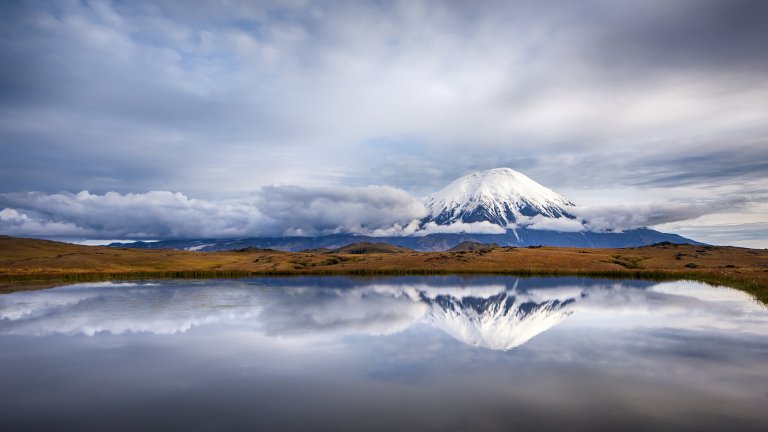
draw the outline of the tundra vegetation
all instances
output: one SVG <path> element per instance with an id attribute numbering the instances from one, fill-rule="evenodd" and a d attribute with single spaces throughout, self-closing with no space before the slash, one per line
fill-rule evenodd
<path id="1" fill-rule="evenodd" d="M 662 243 L 642 247 L 613 249 L 551 247 L 547 246 L 523 248 L 501 247 L 495 245 L 465 244 L 446 252 L 420 252 L 380 243 L 358 243 L 335 249 L 323 249 L 295 252 L 250 248 L 233 251 L 205 252 L 174 250 L 150 250 L 76 245 L 51 241 L 0 236 L 0 293 L 49 286 L 55 283 L 117 279 L 163 278 L 199 278 L 292 275 L 361 275 L 452 274 L 505 274 L 525 276 L 580 276 L 672 280 L 687 279 L 728 286 L 746 291 L 768 305 L 768 251 L 724 246 L 708 246 Z"/>

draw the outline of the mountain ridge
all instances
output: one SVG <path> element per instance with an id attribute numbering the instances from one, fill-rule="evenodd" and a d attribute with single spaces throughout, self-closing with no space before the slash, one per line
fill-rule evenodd
<path id="1" fill-rule="evenodd" d="M 624 231 L 620 233 L 610 232 L 560 232 L 519 228 L 503 234 L 447 233 L 439 233 L 422 236 L 379 237 L 344 234 L 310 237 L 250 237 L 234 239 L 200 239 L 164 240 L 153 242 L 112 243 L 108 246 L 147 249 L 169 249 L 203 251 L 214 251 L 235 250 L 249 247 L 266 248 L 287 251 L 297 251 L 321 248 L 337 249 L 354 243 L 386 243 L 393 246 L 404 247 L 419 251 L 445 251 L 467 241 L 487 244 L 496 243 L 500 246 L 524 247 L 541 245 L 571 247 L 594 247 L 603 248 L 644 246 L 664 242 L 699 245 L 703 244 L 675 234 L 664 233 L 645 228 Z"/>

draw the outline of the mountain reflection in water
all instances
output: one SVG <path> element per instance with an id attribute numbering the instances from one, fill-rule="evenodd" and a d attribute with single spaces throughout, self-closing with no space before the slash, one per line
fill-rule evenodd
<path id="1" fill-rule="evenodd" d="M 545 279 L 432 277 L 379 280 L 331 278 L 258 279 L 218 285 L 217 281 L 166 281 L 158 283 L 101 283 L 76 285 L 41 291 L 21 292 L 0 297 L 0 334 L 38 335 L 143 332 L 162 334 L 185 332 L 195 327 L 222 324 L 243 327 L 271 336 L 349 335 L 353 334 L 384 335 L 403 331 L 418 323 L 425 323 L 468 345 L 496 350 L 509 350 L 519 346 L 560 323 L 574 313 L 612 309 L 623 312 L 655 310 L 670 320 L 683 311 L 735 316 L 749 310 L 761 314 L 765 308 L 750 300 L 746 294 L 726 288 L 709 288 L 697 283 L 697 290 L 690 290 L 691 283 L 658 284 L 635 281 L 631 283 L 582 279 Z M 726 302 L 715 307 L 692 294 L 697 291 L 729 297 L 732 308 Z"/>
<path id="2" fill-rule="evenodd" d="M 562 321 L 574 311 L 569 307 L 575 302 L 576 298 L 560 299 L 544 299 L 537 301 L 529 299 L 523 293 L 503 292 L 486 298 L 480 297 L 456 297 L 449 295 L 438 295 L 433 299 L 425 298 L 432 306 L 427 319 L 429 323 L 455 338 L 470 345 L 499 350 L 507 350 L 517 347 Z"/>
<path id="3" fill-rule="evenodd" d="M 447 285 L 362 283 L 348 288 L 331 288 L 320 286 L 297 286 L 270 290 L 269 284 L 251 290 L 242 285 L 214 290 L 192 286 L 169 287 L 151 283 L 110 283 L 72 286 L 53 290 L 20 293 L 0 298 L 0 319 L 4 320 L 1 333 L 41 335 L 55 333 L 92 335 L 99 333 L 147 332 L 165 334 L 187 331 L 193 327 L 218 323 L 246 323 L 250 327 L 270 335 L 283 336 L 339 331 L 351 334 L 388 334 L 404 330 L 418 322 L 424 322 L 469 345 L 498 350 L 515 348 L 560 322 L 574 312 L 577 300 L 587 295 L 581 288 L 529 291 L 517 287 L 519 280 L 510 288 L 503 284 L 486 284 L 476 288 Z"/>
<path id="4" fill-rule="evenodd" d="M 149 282 L 80 284 L 52 289 L 0 295 L 0 423 L 4 430 L 60 430 L 99 431 L 171 430 L 380 431 L 403 430 L 596 430 L 768 431 L 768 369 L 768 310 L 740 291 L 697 283 L 586 279 L 443 276 L 383 278 L 260 278 L 237 280 L 169 280 Z"/>

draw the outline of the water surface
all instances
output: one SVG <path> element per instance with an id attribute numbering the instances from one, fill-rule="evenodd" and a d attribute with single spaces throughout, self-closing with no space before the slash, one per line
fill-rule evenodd
<path id="1" fill-rule="evenodd" d="M 0 422 L 5 430 L 351 430 L 697 430 L 768 430 L 768 310 L 742 292 L 690 282 L 662 283 L 573 278 L 449 277 L 352 278 L 326 277 L 81 284 L 45 290 L 0 295 Z"/>

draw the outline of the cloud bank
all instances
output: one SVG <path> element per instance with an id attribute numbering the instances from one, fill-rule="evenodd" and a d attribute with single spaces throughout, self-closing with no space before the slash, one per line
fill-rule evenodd
<path id="1" fill-rule="evenodd" d="M 85 191 L 75 194 L 16 193 L 0 194 L 0 233 L 21 236 L 50 237 L 146 239 L 165 238 L 227 238 L 249 236 L 302 236 L 344 233 L 367 234 L 378 232 L 403 233 L 406 225 L 427 214 L 420 200 L 399 189 L 382 186 L 332 188 L 320 187 L 268 186 L 251 195 L 242 198 L 217 201 L 195 199 L 178 192 L 154 191 L 141 194 L 121 194 L 114 192 L 98 195 Z"/>
<path id="2" fill-rule="evenodd" d="M 267 230 L 273 232 L 281 231 L 289 235 L 305 235 L 345 233 L 360 234 L 369 234 L 375 231 L 398 229 L 407 225 L 416 219 L 426 216 L 426 210 L 421 201 L 402 190 L 387 186 L 381 186 L 330 188 L 310 188 L 294 186 L 267 186 L 257 193 L 258 210 L 270 220 Z"/>
<path id="3" fill-rule="evenodd" d="M 313 236 L 335 234 L 353 234 L 379 236 L 421 236 L 436 233 L 461 233 L 504 234 L 505 228 L 487 222 L 471 223 L 458 222 L 445 226 L 429 223 L 421 227 L 419 220 L 428 214 L 422 201 L 402 190 L 387 186 L 349 187 L 338 188 L 273 185 L 241 198 L 216 201 L 191 198 L 179 192 L 155 191 L 139 194 L 123 194 L 112 192 L 100 195 L 87 192 L 48 194 L 37 192 L 0 194 L 0 234 L 47 238 L 108 239 L 152 239 L 227 238 L 255 236 Z M 698 218 L 703 215 L 727 211 L 750 202 L 745 198 L 733 198 L 725 200 L 694 204 L 646 203 L 631 205 L 573 208 L 576 219 L 536 217 L 522 219 L 511 229 L 520 228 L 568 232 L 581 231 L 619 231 Z"/>
<path id="4" fill-rule="evenodd" d="M 673 222 L 693 220 L 705 215 L 721 213 L 738 209 L 749 204 L 750 200 L 745 197 L 721 198 L 703 202 L 683 203 L 654 202 L 574 208 L 572 212 L 584 221 L 585 229 L 593 231 L 617 231 L 665 224 Z"/>

